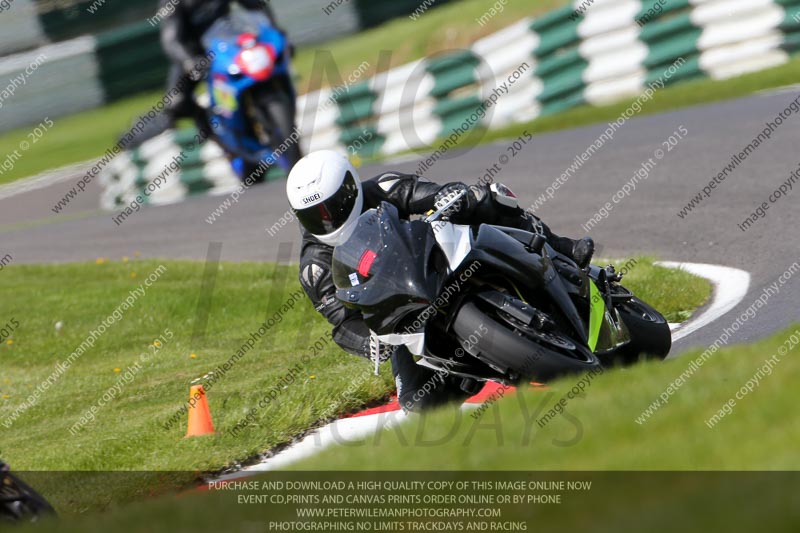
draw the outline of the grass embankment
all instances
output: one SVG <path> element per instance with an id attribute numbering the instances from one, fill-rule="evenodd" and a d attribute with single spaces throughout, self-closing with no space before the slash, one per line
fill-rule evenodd
<path id="1" fill-rule="evenodd" d="M 301 470 L 719 470 L 799 470 L 800 463 L 795 444 L 800 438 L 800 415 L 789 407 L 797 402 L 796 382 L 800 377 L 799 348 L 787 339 L 800 337 L 800 326 L 796 326 L 758 343 L 723 348 L 711 356 L 668 396 L 668 400 L 646 420 L 638 417 L 684 372 L 703 350 L 694 350 L 677 359 L 661 362 L 649 362 L 622 370 L 608 370 L 588 381 L 584 395 L 569 399 L 564 407 L 567 416 L 547 417 L 548 413 L 581 378 L 567 378 L 551 383 L 546 390 L 528 389 L 495 402 L 479 419 L 447 408 L 358 444 L 349 444 L 346 449 L 332 448 L 294 467 Z M 763 370 L 758 384 L 751 380 L 752 391 L 737 399 L 736 394 L 781 348 L 786 350 L 776 363 Z M 707 424 L 732 398 L 735 405 L 718 419 Z"/>
<path id="2" fill-rule="evenodd" d="M 749 531 L 756 529 L 780 532 L 795 532 L 800 520 L 796 497 L 797 473 L 766 472 L 714 473 L 707 470 L 799 470 L 800 464 L 795 445 L 800 439 L 800 418 L 792 406 L 797 403 L 796 384 L 800 376 L 800 361 L 790 335 L 800 336 L 796 326 L 755 344 L 723 348 L 704 364 L 646 424 L 636 424 L 636 417 L 680 375 L 699 351 L 665 363 L 647 363 L 621 371 L 609 371 L 595 378 L 582 396 L 568 401 L 565 418 L 558 416 L 542 427 L 536 422 L 575 384 L 575 377 L 552 383 L 547 390 L 524 390 L 496 402 L 478 419 L 447 407 L 359 442 L 333 448 L 295 466 L 295 471 L 359 471 L 460 470 L 491 471 L 570 470 L 579 472 L 571 479 L 592 480 L 591 491 L 566 494 L 561 504 L 517 506 L 502 520 L 523 520 L 541 531 Z M 261 531 L 272 520 L 298 520 L 288 506 L 270 504 L 244 505 L 236 497 L 251 491 L 231 490 L 144 502 L 105 515 L 65 519 L 57 531 Z M 732 410 L 710 429 L 705 422 L 722 408 L 781 349 L 786 350 L 770 374 L 763 373 L 759 385 L 737 401 Z M 565 474 L 544 474 L 531 479 L 565 479 Z M 253 478 L 258 481 L 293 478 L 272 475 Z M 662 471 L 673 470 L 702 470 L 694 475 Z M 353 479 L 342 473 L 323 479 Z M 455 479 L 453 475 L 443 473 L 433 479 Z M 48 523 L 31 531 L 53 530 Z M 382 480 L 381 474 L 369 473 L 369 479 Z M 589 472 L 597 470 L 623 470 L 628 472 Z M 639 469 L 663 472 L 631 473 Z M 460 475 L 456 479 L 482 479 Z"/>
<path id="3" fill-rule="evenodd" d="M 3 270 L 0 321 L 13 324 L 9 335 L 0 346 L 3 369 L 0 385 L 0 456 L 19 470 L 107 471 L 116 470 L 195 472 L 215 471 L 288 442 L 324 418 L 349 412 L 386 397 L 394 386 L 386 365 L 380 377 L 371 377 L 371 363 L 345 354 L 325 337 L 330 328 L 305 297 L 281 314 L 281 319 L 207 390 L 216 432 L 215 436 L 184 440 L 187 413 L 179 411 L 188 397 L 189 382 L 228 362 L 264 320 L 275 315 L 300 289 L 295 268 L 253 263 L 221 263 L 213 292 L 201 290 L 204 271 L 203 263 L 167 261 L 102 261 L 88 264 L 10 266 Z M 686 273 L 652 266 L 649 259 L 639 258 L 631 269 L 626 283 L 643 298 L 672 317 L 685 315 L 705 301 L 709 291 L 707 283 Z M 98 495 L 87 492 L 56 503 L 73 510 L 134 498 L 143 485 L 173 487 L 192 482 L 192 474 L 173 474 L 156 482 L 126 479 Z M 17 412 L 60 362 L 66 361 L 105 319 L 108 327 L 47 389 L 41 391 L 35 404 Z M 107 320 L 132 293 L 137 294 L 130 309 L 121 308 L 117 319 Z M 236 432 L 231 431 L 255 407 L 250 424 Z M 148 287 L 139 288 L 161 264 L 165 268 Z M 276 397 L 262 408 L 258 402 L 273 389 Z M 96 405 L 93 421 L 86 412 Z M 207 315 L 205 334 L 199 325 Z M 159 337 L 161 347 L 152 346 Z"/>
<path id="4" fill-rule="evenodd" d="M 618 271 L 624 274 L 622 284 L 638 296 L 658 309 L 669 322 L 682 322 L 688 319 L 697 308 L 707 301 L 711 294 L 711 285 L 704 279 L 686 272 L 655 265 L 653 258 L 636 258 L 620 261 L 612 261 L 599 258 L 592 261 L 598 265 L 615 264 Z"/>
<path id="5" fill-rule="evenodd" d="M 188 399 L 190 381 L 218 368 L 230 359 L 267 318 L 273 317 L 292 296 L 300 291 L 295 268 L 262 264 L 221 264 L 213 293 L 201 293 L 204 264 L 164 260 L 51 266 L 11 266 L 4 269 L 0 315 L 4 324 L 13 319 L 18 325 L 0 347 L 3 372 L 0 384 L 0 437 L 2 458 L 19 470 L 142 471 L 214 471 L 289 441 L 309 428 L 333 405 L 330 416 L 343 413 L 385 396 L 390 390 L 391 376 L 368 377 L 346 398 L 341 393 L 355 376 L 372 372 L 370 363 L 344 354 L 328 340 L 320 351 L 310 347 L 325 337 L 330 328 L 304 296 L 208 390 L 208 398 L 217 432 L 213 437 L 186 439 L 186 411 L 166 430 L 165 426 Z M 71 353 L 162 263 L 167 270 L 94 342 L 53 385 L 39 395 L 38 403 L 22 412 L 9 428 L 3 424 Z M 69 496 L 74 509 L 105 506 L 108 502 L 123 500 L 155 482 L 124 478 L 112 488 Z M 230 431 L 272 389 L 277 397 L 258 412 L 252 423 L 234 436 Z M 92 406 L 97 406 L 106 392 L 117 387 L 115 397 L 98 408 L 94 420 L 70 432 Z M 162 476 L 165 487 L 185 486 L 194 477 L 190 474 Z M 195 330 L 202 321 L 203 309 L 208 309 L 207 329 L 192 342 Z M 161 348 L 150 347 L 161 336 Z M 305 354 L 311 357 L 307 365 L 300 362 Z M 144 363 L 139 357 L 142 353 L 150 354 Z M 163 334 L 168 327 L 174 337 Z M 126 384 L 126 374 L 134 377 Z"/>

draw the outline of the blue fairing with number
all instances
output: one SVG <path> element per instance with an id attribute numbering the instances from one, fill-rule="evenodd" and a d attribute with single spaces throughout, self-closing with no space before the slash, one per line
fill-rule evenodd
<path id="1" fill-rule="evenodd" d="M 256 84 L 265 83 L 275 76 L 289 74 L 289 65 L 286 57 L 287 41 L 283 34 L 272 26 L 269 20 L 262 12 L 236 12 L 214 24 L 203 37 L 203 43 L 206 49 L 214 53 L 208 76 L 208 91 L 210 99 L 214 132 L 227 151 L 244 160 L 256 163 L 263 161 L 271 165 L 280 164 L 280 159 L 273 156 L 275 148 L 262 144 L 250 131 L 249 122 L 242 105 L 242 95 Z M 266 79 L 258 79 L 242 71 L 236 60 L 245 48 L 240 43 L 240 36 L 248 33 L 254 35 L 258 47 L 267 46 L 274 55 L 270 61 L 273 65 L 271 73 Z"/>

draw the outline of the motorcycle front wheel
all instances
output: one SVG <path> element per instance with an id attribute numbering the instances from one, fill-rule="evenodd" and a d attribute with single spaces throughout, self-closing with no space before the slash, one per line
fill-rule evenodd
<path id="1" fill-rule="evenodd" d="M 599 359 L 587 348 L 557 332 L 549 332 L 538 337 L 532 335 L 522 327 L 516 327 L 508 320 L 495 315 L 493 310 L 483 311 L 473 301 L 466 301 L 458 311 L 451 327 L 463 346 L 469 338 L 475 339 L 475 332 L 485 328 L 489 332 L 479 337 L 475 343 L 469 342 L 470 353 L 492 366 L 515 376 L 518 381 L 529 379 L 545 382 L 567 375 L 582 373 L 602 368 Z"/>
<path id="2" fill-rule="evenodd" d="M 291 138 L 295 128 L 295 118 L 296 106 L 292 96 L 280 88 L 265 85 L 255 87 L 250 94 L 251 100 L 250 113 L 254 131 L 262 143 L 267 144 L 274 150 L 284 144 L 285 149 L 279 156 L 285 163 L 287 173 L 301 159 L 302 155 L 298 140 L 294 142 Z"/>
<path id="3" fill-rule="evenodd" d="M 665 359 L 670 352 L 672 339 L 668 322 L 658 311 L 643 301 L 631 294 L 630 300 L 614 305 L 630 333 L 631 342 L 617 351 L 614 355 L 617 360 L 623 364 L 631 364 L 643 359 Z M 617 294 L 622 291 L 630 292 L 622 286 L 618 286 L 613 289 Z"/>

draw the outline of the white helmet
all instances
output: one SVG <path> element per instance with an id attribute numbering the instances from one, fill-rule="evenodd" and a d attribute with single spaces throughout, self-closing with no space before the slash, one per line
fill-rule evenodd
<path id="1" fill-rule="evenodd" d="M 339 153 L 331 150 L 321 150 L 307 155 L 295 164 L 290 173 L 287 182 L 287 194 L 291 207 L 303 227 L 323 243 L 333 246 L 344 243 L 351 235 L 362 212 L 364 201 L 362 187 L 357 171 L 347 158 Z"/>

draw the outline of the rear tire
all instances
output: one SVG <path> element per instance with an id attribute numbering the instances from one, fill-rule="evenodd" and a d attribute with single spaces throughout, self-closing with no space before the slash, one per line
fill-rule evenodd
<path id="1" fill-rule="evenodd" d="M 452 328 L 462 345 L 465 339 L 476 336 L 475 332 L 483 328 L 488 328 L 488 333 L 479 337 L 475 343 L 469 342 L 470 353 L 502 371 L 516 374 L 518 380 L 531 379 L 544 382 L 566 375 L 582 373 L 602 368 L 599 359 L 587 348 L 573 341 L 571 350 L 555 348 L 538 341 L 516 329 L 501 319 L 497 319 L 484 312 L 473 302 L 467 300 L 456 313 Z"/>

